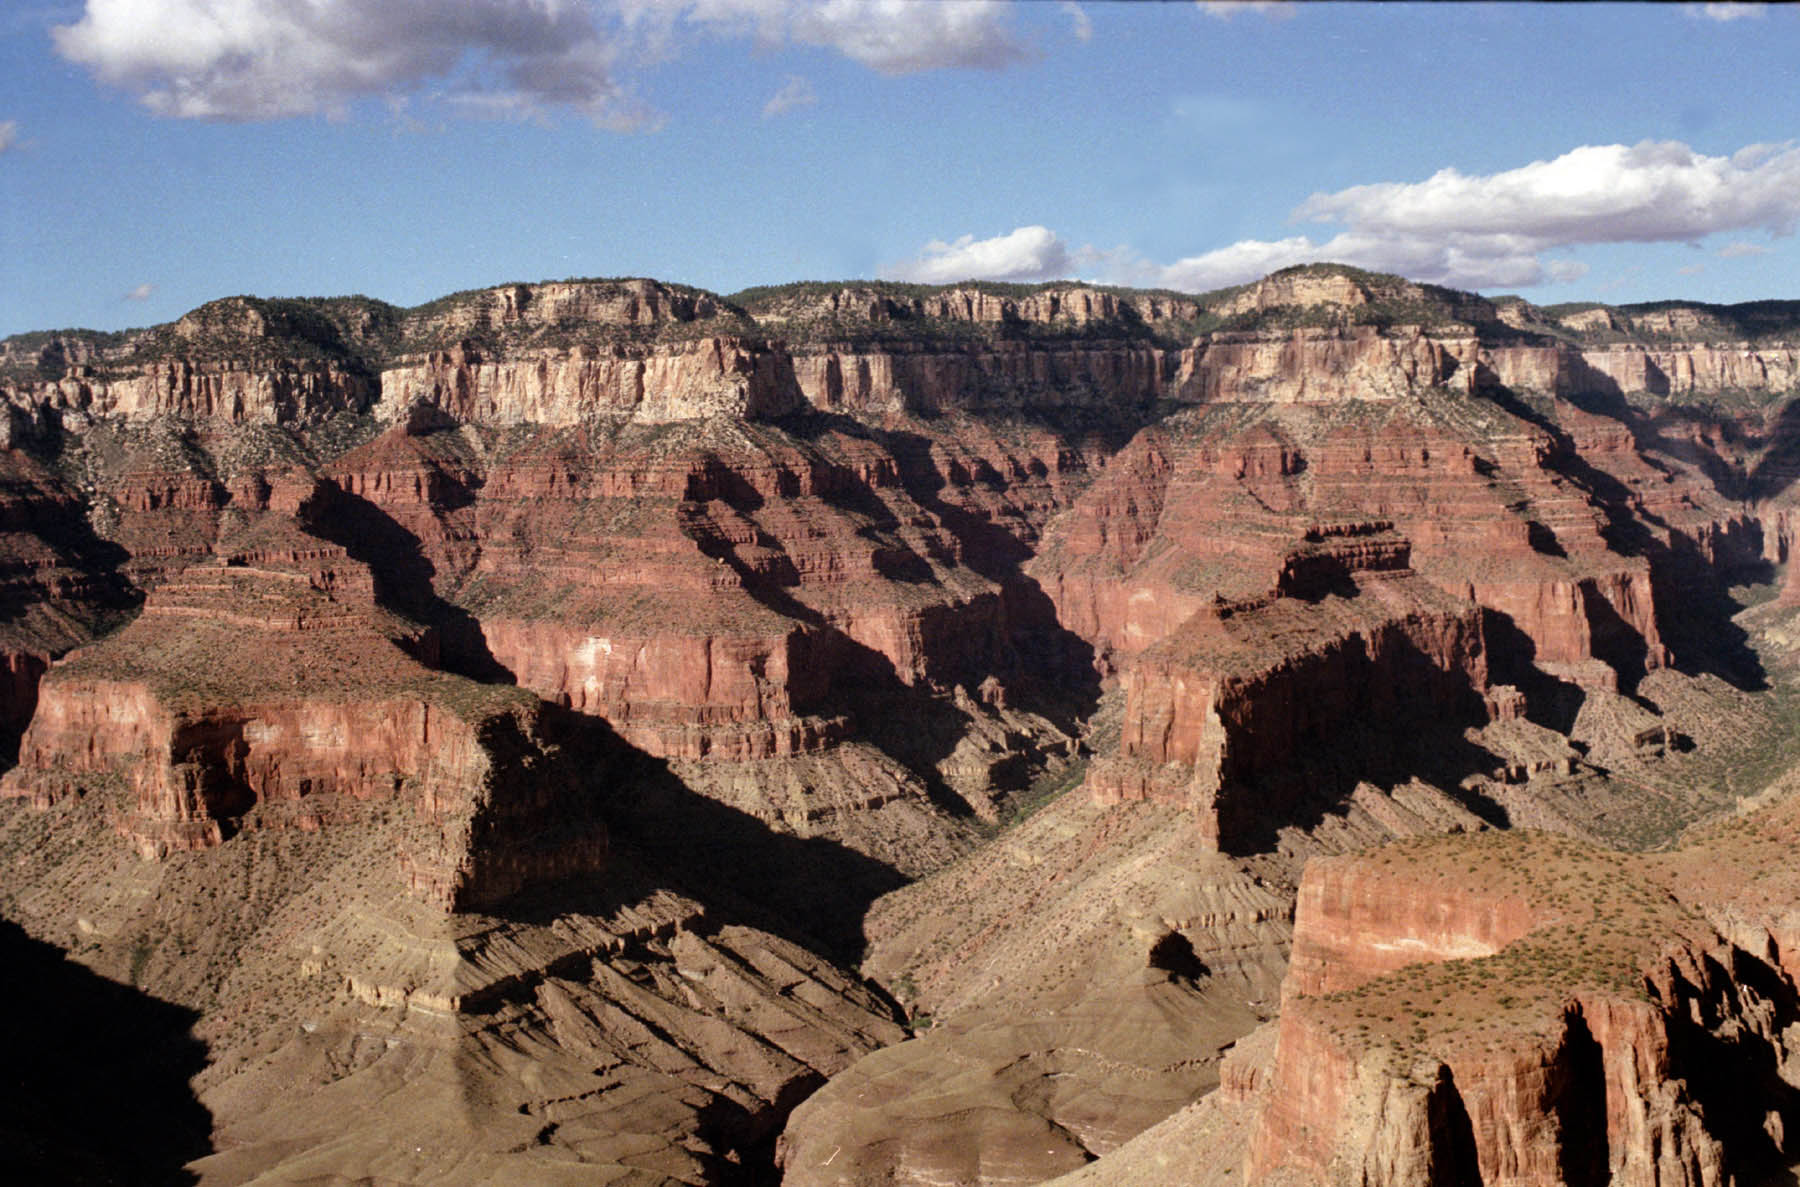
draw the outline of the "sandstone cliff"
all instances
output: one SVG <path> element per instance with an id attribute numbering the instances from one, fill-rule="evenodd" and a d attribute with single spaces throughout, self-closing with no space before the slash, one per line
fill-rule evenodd
<path id="1" fill-rule="evenodd" d="M 334 826 L 394 805 L 411 817 L 400 867 L 408 886 L 446 908 L 499 901 L 530 880 L 595 872 L 603 859 L 606 836 L 571 771 L 558 769 L 554 746 L 543 739 L 533 698 L 427 670 L 401 648 L 423 649 L 424 639 L 379 611 L 368 571 L 337 548 L 277 519 L 243 534 L 213 564 L 195 565 L 152 595 L 142 615 L 127 630 L 66 657 L 45 679 L 15 767 L 0 789 L 47 809 L 70 797 L 98 796 L 145 858 L 219 845 L 245 828 Z"/>
<path id="2" fill-rule="evenodd" d="M 1232 851 L 1252 849 L 1261 828 L 1292 815 L 1299 790 L 1283 785 L 1282 772 L 1304 754 L 1354 750 L 1349 736 L 1358 729 L 1390 734 L 1468 718 L 1488 683 L 1479 609 L 1446 596 L 1406 568 L 1407 544 L 1377 523 L 1309 542 L 1288 556 L 1283 586 L 1260 599 L 1216 604 L 1201 610 L 1136 659 L 1123 678 L 1127 696 L 1117 756 L 1097 761 L 1087 785 L 1101 802 L 1146 798 L 1169 799 L 1195 810 L 1205 842 Z"/>
<path id="3" fill-rule="evenodd" d="M 1796 380 L 1791 309 L 1540 309 L 1322 265 L 1204 298 L 1083 286 L 812 284 L 724 297 L 644 279 L 495 286 L 403 311 L 368 299 L 224 300 L 145 332 L 29 335 L 0 344 L 8 719 L 28 726 L 0 824 L 32 927 L 203 1008 L 222 1055 L 207 1081 L 227 1143 L 208 1175 L 441 1179 L 452 1170 L 421 1155 L 436 1125 L 473 1180 L 574 1158 L 619 1174 L 728 1182 L 828 1075 L 782 1143 L 791 1176 L 1001 1180 L 1044 1175 L 1111 1152 L 1224 1077 L 1219 1051 L 1270 1014 L 1300 864 L 1404 834 L 1532 823 L 1651 845 L 1776 769 L 1726 770 L 1779 724 L 1727 595 L 1740 577 L 1767 583 L 1793 549 L 1800 436 L 1782 403 Z M 1623 1174 L 1695 1181 L 1784 1141 L 1729 1127 L 1686 1061 L 1707 1039 L 1675 1016 L 1732 1017 L 1792 930 L 1778 911 L 1744 913 L 1676 887 L 1688 915 L 1630 917 L 1670 942 L 1652 1001 L 1590 977 L 1546 1010 L 1494 1006 L 1490 1048 L 1459 1047 L 1428 1025 L 1419 1060 L 1370 1043 L 1329 1004 L 1427 968 L 1525 960 L 1549 922 L 1499 891 L 1439 917 L 1380 912 L 1410 885 L 1400 874 L 1323 894 L 1368 926 L 1299 943 L 1282 1046 L 1352 1070 L 1323 1089 L 1241 1062 L 1233 1109 L 1281 1084 L 1255 1156 L 1380 1180 L 1473 1166 L 1502 1180 L 1593 1170 L 1598 1147 L 1561 1142 L 1596 1076 L 1622 1093 L 1603 1155 Z M 876 975 L 928 1037 L 856 1062 L 899 1036 L 888 1004 L 832 962 Z M 1016 804 L 1086 777 L 1089 790 L 978 846 Z M 195 972 L 189 953 L 256 936 L 244 973 Z M 333 1134 L 412 1067 L 404 1108 Z M 284 1076 L 308 1087 L 291 1115 L 266 1107 Z M 944 872 L 868 909 L 877 894 L 941 866 Z M 119 833 L 155 861 L 115 864 Z M 142 596 L 138 621 L 94 644 Z"/>
<path id="4" fill-rule="evenodd" d="M 1769 936 L 1787 914 L 1787 871 L 1775 856 L 1794 827 L 1792 802 L 1720 828 L 1666 857 L 1626 856 L 1536 834 L 1500 834 L 1402 846 L 1360 858 L 1313 863 L 1303 883 L 1270 1090 L 1250 1144 L 1246 1175 L 1255 1183 L 1283 1168 L 1310 1181 L 1435 1182 L 1476 1175 L 1481 1182 L 1713 1184 L 1752 1180 L 1787 1158 L 1792 1089 L 1786 1051 L 1794 991 Z M 1712 922 L 1728 909 L 1736 923 L 1722 930 Z"/>

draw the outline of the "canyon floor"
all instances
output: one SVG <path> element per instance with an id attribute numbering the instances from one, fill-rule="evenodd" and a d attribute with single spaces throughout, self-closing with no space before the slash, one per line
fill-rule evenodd
<path id="1" fill-rule="evenodd" d="M 496 286 L 404 310 L 366 299 L 218 301 L 143 332 L 26 334 L 0 343 L 0 929 L 14 962 L 5 1001 L 25 1024 L 6 1129 L 33 1180 L 130 1183 L 1521 1184 L 1713 1185 L 1792 1181 L 1800 1136 L 1800 899 L 1788 865 L 1800 822 L 1800 589 L 1790 564 L 1800 498 L 1800 304 L 1532 307 L 1326 264 L 1203 296 L 1067 285 L 794 285 L 723 296 L 642 279 Z"/>

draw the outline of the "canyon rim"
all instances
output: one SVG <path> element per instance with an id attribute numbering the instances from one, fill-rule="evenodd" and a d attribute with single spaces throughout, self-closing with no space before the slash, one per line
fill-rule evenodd
<path id="1" fill-rule="evenodd" d="M 1532 305 L 1335 265 L 1306 265 L 1206 295 L 1073 284 L 798 283 L 722 295 L 643 278 L 502 284 L 404 309 L 366 298 L 217 300 L 146 331 L 25 333 L 0 342 L 0 899 L 13 1015 L 31 1030 L 7 1130 L 32 1176 L 173 1183 L 1108 1183 L 1724 1185 L 1781 1181 L 1800 1160 L 1800 889 L 1793 870 L 1800 747 L 1800 590 L 1789 567 L 1800 518 L 1800 302 Z M 151 1099 L 142 1127 L 111 1121 Z"/>

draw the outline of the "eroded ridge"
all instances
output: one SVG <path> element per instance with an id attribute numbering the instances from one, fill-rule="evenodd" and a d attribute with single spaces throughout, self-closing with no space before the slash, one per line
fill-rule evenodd
<path id="1" fill-rule="evenodd" d="M 64 659 L 42 681 L 37 710 L 0 792 L 48 808 L 72 796 L 105 798 L 117 827 L 146 858 L 217 846 L 244 829 L 288 827 L 314 830 L 390 812 L 400 817 L 400 865 L 406 884 L 428 900 L 450 909 L 500 901 L 530 880 L 597 872 L 605 860 L 605 830 L 577 779 L 546 736 L 537 698 L 433 670 L 414 657 L 433 653 L 431 633 L 377 606 L 369 568 L 306 530 L 300 519 L 320 492 L 310 481 L 293 478 L 273 509 L 230 538 L 211 562 L 191 565 L 154 592 L 133 625 Z"/>

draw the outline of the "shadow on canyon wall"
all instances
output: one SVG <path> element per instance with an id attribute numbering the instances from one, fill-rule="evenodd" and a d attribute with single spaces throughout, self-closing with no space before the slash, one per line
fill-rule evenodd
<path id="1" fill-rule="evenodd" d="M 665 762 L 630 745 L 603 719 L 545 702 L 542 726 L 589 783 L 591 802 L 608 827 L 612 847 L 625 868 L 635 864 L 650 881 L 705 903 L 714 922 L 754 925 L 854 967 L 863 947 L 861 920 L 869 902 L 905 882 L 895 869 L 836 842 L 781 833 L 751 815 L 691 791 Z M 513 676 L 488 651 L 478 619 L 440 597 L 431 585 L 436 572 L 418 536 L 367 499 L 334 490 L 313 528 L 373 568 L 381 602 L 444 632 L 443 668 L 481 682 L 514 683 Z M 937 721 L 950 707 L 898 682 L 886 659 L 840 635 L 842 667 L 859 696 L 903 718 L 916 738 L 938 737 L 949 724 Z M 522 893 L 499 912 L 542 922 L 566 908 L 604 911 L 629 900 L 631 877 L 615 882 L 610 873 L 596 891 L 575 885 Z M 786 616 L 827 629 L 815 612 L 746 571 L 746 590 Z M 946 806 L 968 807 L 944 792 Z M 583 822 L 569 819 L 565 824 L 578 831 Z"/>
<path id="2" fill-rule="evenodd" d="M 1746 497 L 1758 501 L 1770 499 L 1783 493 L 1800 480 L 1800 399 L 1793 399 L 1784 405 L 1766 435 L 1756 443 L 1765 450 L 1747 477 Z"/>
<path id="3" fill-rule="evenodd" d="M 1503 388 L 1493 388 L 1486 396 L 1510 413 L 1550 433 L 1557 446 L 1549 466 L 1583 492 L 1605 518 L 1601 536 L 1620 555 L 1647 559 L 1658 630 L 1677 670 L 1690 674 L 1712 674 L 1744 691 L 1766 690 L 1768 677 L 1745 632 L 1731 618 L 1742 608 L 1726 591 L 1731 583 L 1773 580 L 1774 568 L 1761 558 L 1761 536 L 1747 523 L 1738 531 L 1756 536 L 1737 540 L 1729 532 L 1711 557 L 1697 542 L 1644 507 L 1630 487 L 1581 456 L 1567 430 Z M 1623 424 L 1639 449 L 1652 448 L 1677 456 L 1693 455 L 1720 493 L 1731 499 L 1759 488 L 1754 474 L 1746 478 L 1734 466 L 1696 444 L 1669 440 L 1603 376 L 1598 376 L 1591 391 L 1568 397 L 1568 402 L 1582 411 Z M 1621 671 L 1620 690 L 1631 696 L 1642 673 L 1641 638 L 1613 613 L 1601 611 L 1595 621 L 1595 654 Z M 1800 473 L 1800 413 L 1793 426 L 1796 473 Z M 1591 620 L 1602 598 L 1583 592 Z"/>
<path id="4" fill-rule="evenodd" d="M 420 538 L 371 501 L 331 485 L 321 505 L 304 518 L 307 529 L 320 537 L 345 549 L 352 558 L 370 566 L 378 600 L 388 608 L 435 629 L 439 637 L 438 663 L 446 670 L 484 683 L 515 683 L 513 674 L 496 660 L 488 648 L 479 622 L 472 614 L 439 596 L 435 588 L 436 567 L 426 554 Z M 465 502 L 473 499 L 473 494 L 458 487 Z"/>
<path id="5" fill-rule="evenodd" d="M 496 911 L 504 916 L 545 923 L 570 909 L 605 914 L 659 885 L 705 904 L 712 925 L 742 924 L 762 929 L 852 969 L 860 962 L 864 944 L 862 921 L 869 904 L 908 880 L 892 866 L 831 840 L 778 832 L 754 816 L 690 790 L 663 760 L 630 746 L 602 719 L 546 703 L 545 730 L 587 776 L 593 804 L 608 826 L 613 856 L 608 872 L 595 881 L 525 891 Z"/>
<path id="6" fill-rule="evenodd" d="M 956 685 L 976 696 L 989 676 L 1000 680 L 1008 706 L 1040 714 L 1072 737 L 1099 700 L 1100 682 L 1090 645 L 1061 626 L 1049 597 L 1021 568 L 1034 552 L 1020 530 L 943 497 L 953 483 L 934 454 L 932 441 L 918 434 L 872 428 L 846 417 L 810 414 L 781 422 L 790 438 L 819 450 L 823 502 L 858 525 L 857 534 L 874 543 L 874 566 L 889 582 L 935 585 L 934 564 L 963 566 L 998 587 L 960 604 L 927 609 L 917 620 L 924 671 L 917 680 L 903 679 L 887 656 L 854 639 L 788 590 L 798 577 L 792 560 L 760 558 L 754 570 L 739 557 L 733 544 L 684 524 L 699 550 L 733 569 L 747 594 L 769 609 L 815 631 L 819 658 L 833 673 L 826 703 L 795 705 L 804 712 L 849 711 L 861 737 L 919 775 L 940 809 L 967 816 L 971 808 L 948 788 L 935 769 L 967 732 L 964 714 L 944 697 Z M 895 512 L 868 479 L 830 460 L 818 443 L 829 436 L 874 443 L 897 463 L 899 490 L 929 515 L 944 537 L 935 548 L 928 534 L 923 555 L 904 538 Z M 708 483 L 714 495 L 759 529 L 759 547 L 779 549 L 779 540 L 756 522 L 765 499 L 747 483 L 721 466 Z M 959 484 L 1002 491 L 1007 480 L 977 458 Z"/>
<path id="7" fill-rule="evenodd" d="M 1220 848 L 1227 853 L 1246 856 L 1278 849 L 1283 829 L 1311 830 L 1344 811 L 1361 783 L 1388 791 L 1417 779 L 1438 788 L 1489 823 L 1503 828 L 1509 821 L 1504 808 L 1483 794 L 1460 786 L 1466 776 L 1493 771 L 1501 759 L 1465 737 L 1465 730 L 1487 721 L 1481 697 L 1465 684 L 1461 687 L 1410 641 L 1389 644 L 1380 661 L 1385 676 L 1342 681 L 1350 700 L 1320 715 L 1272 760 L 1228 773 L 1216 797 Z M 1375 664 L 1359 636 L 1343 662 L 1346 673 L 1373 673 Z M 1390 703 L 1374 705 L 1371 690 L 1380 690 Z"/>
<path id="8" fill-rule="evenodd" d="M 198 1014 L 95 974 L 7 920 L 0 920 L 0 966 L 6 970 L 0 1005 L 9 1021 L 5 1071 L 0 1074 L 0 1141 L 4 1141 L 8 1180 L 17 1183 L 117 1184 L 128 1187 L 187 1184 L 197 1180 L 183 1165 L 211 1153 L 212 1116 L 194 1095 L 188 1081 L 207 1066 L 206 1046 L 191 1033 Z"/>

